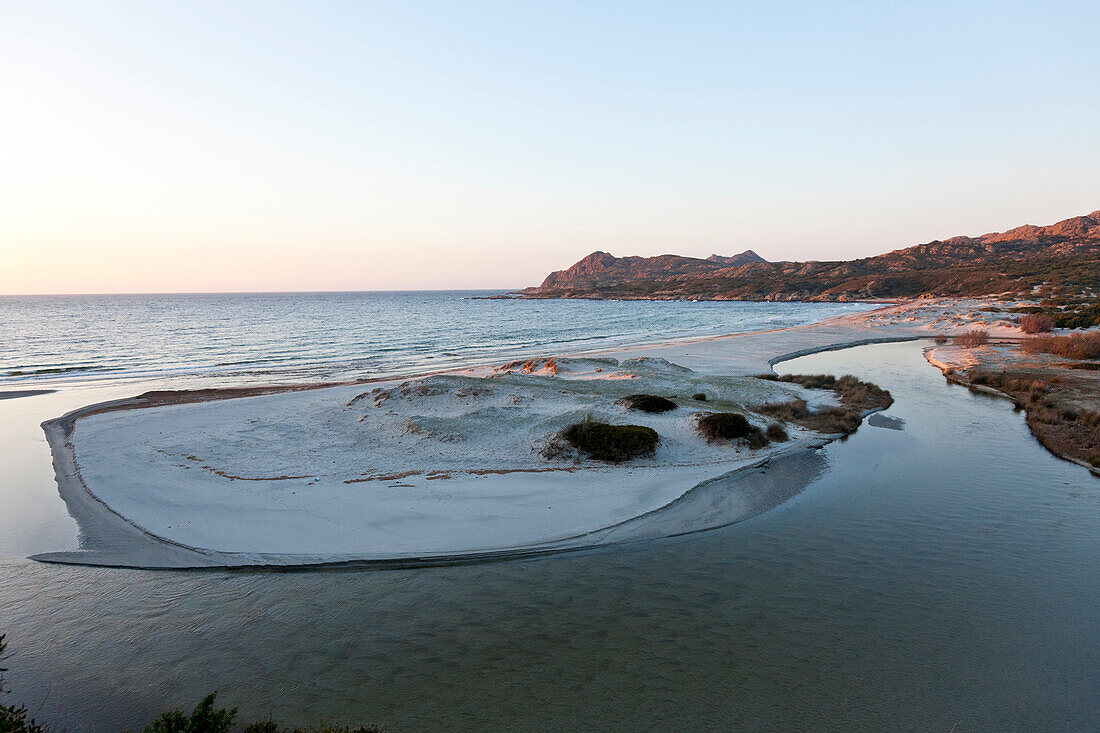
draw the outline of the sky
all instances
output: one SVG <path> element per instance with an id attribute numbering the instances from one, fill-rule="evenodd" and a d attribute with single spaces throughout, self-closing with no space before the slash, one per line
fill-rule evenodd
<path id="1" fill-rule="evenodd" d="M 513 288 L 530 285 L 597 249 L 625 255 L 736 253 L 750 247 L 769 260 L 838 259 L 866 256 L 929 240 L 1051 222 L 1100 209 L 1100 3 L 911 2 L 497 2 L 0 2 L 0 294 Z"/>

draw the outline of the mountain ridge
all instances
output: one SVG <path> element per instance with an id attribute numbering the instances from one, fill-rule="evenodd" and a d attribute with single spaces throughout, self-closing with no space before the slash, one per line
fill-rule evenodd
<path id="1" fill-rule="evenodd" d="M 651 257 L 616 257 L 605 251 L 595 251 L 567 268 L 549 274 L 539 286 L 518 291 L 517 295 L 533 298 L 762 300 L 852 300 L 896 297 L 984 295 L 1028 291 L 1043 284 L 1064 291 L 1100 290 L 1100 209 L 1087 215 L 1069 218 L 1046 226 L 1027 225 L 977 236 L 957 236 L 902 248 L 871 257 L 842 261 L 769 262 L 750 249 L 733 256 L 712 255 L 705 259 L 668 254 Z"/>

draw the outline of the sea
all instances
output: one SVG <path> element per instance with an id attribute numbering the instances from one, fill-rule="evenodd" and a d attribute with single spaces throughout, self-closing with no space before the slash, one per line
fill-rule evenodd
<path id="1" fill-rule="evenodd" d="M 804 303 L 550 300 L 492 299 L 504 291 L 418 291 L 414 292 L 364 292 L 41 296 L 0 297 L 0 387 L 12 389 L 85 380 L 150 379 L 232 385 L 272 382 L 337 380 L 425 372 L 521 356 L 552 356 L 633 343 L 645 343 L 796 326 L 875 307 L 864 303 Z"/>

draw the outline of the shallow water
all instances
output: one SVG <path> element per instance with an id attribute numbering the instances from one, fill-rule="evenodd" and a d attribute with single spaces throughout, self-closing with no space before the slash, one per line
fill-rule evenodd
<path id="1" fill-rule="evenodd" d="M 883 416 L 902 419 L 889 428 L 864 425 L 854 436 L 821 451 L 828 467 L 806 490 L 770 512 L 723 529 L 614 549 L 522 562 L 401 571 L 245 572 L 149 572 L 49 566 L 12 559 L 0 563 L 0 623 L 12 644 L 9 678 L 14 695 L 60 727 L 83 731 L 137 726 L 165 706 L 188 706 L 214 688 L 247 719 L 270 714 L 289 723 L 327 717 L 385 722 L 387 730 L 884 730 L 1086 730 L 1093 727 L 1100 708 L 1100 484 L 1080 467 L 1057 460 L 1039 447 L 1009 403 L 950 386 L 924 361 L 918 344 L 893 344 L 820 354 L 780 365 L 780 371 L 854 373 L 889 388 L 898 402 Z"/>

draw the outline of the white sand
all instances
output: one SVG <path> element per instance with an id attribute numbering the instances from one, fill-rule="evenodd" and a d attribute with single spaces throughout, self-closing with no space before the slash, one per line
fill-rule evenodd
<path id="1" fill-rule="evenodd" d="M 89 504 L 86 521 L 119 523 L 121 535 L 97 552 L 52 554 L 38 559 L 157 567 L 457 558 L 576 547 L 635 538 L 610 529 L 673 504 L 695 486 L 781 454 L 793 455 L 824 443 L 823 436 L 792 429 L 792 441 L 759 450 L 703 443 L 693 431 L 693 414 L 710 409 L 746 409 L 749 405 L 801 396 L 826 402 L 830 395 L 744 376 L 765 372 L 780 358 L 848 345 L 986 328 L 996 335 L 1018 335 L 1014 327 L 973 303 L 921 301 L 796 328 L 621 350 L 601 355 L 524 366 L 482 367 L 409 381 L 332 387 L 226 400 L 103 412 L 76 418 L 67 441 L 65 421 L 46 423 L 65 501 Z M 612 422 L 649 425 L 662 436 L 656 454 L 617 467 L 582 459 L 545 458 L 541 453 L 549 435 L 589 414 Z M 671 412 L 651 416 L 614 405 L 619 396 L 636 393 L 676 395 L 681 406 Z M 670 535 L 701 522 L 680 504 L 660 522 L 646 521 Z M 760 502 L 733 502 L 728 491 L 721 523 L 760 510 Z M 170 552 L 151 552 L 147 538 L 172 548 Z M 689 399 L 696 391 L 708 394 L 706 405 Z"/>

